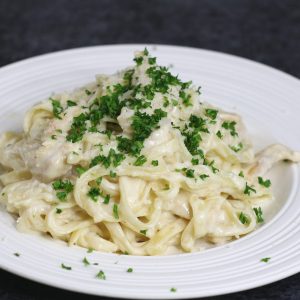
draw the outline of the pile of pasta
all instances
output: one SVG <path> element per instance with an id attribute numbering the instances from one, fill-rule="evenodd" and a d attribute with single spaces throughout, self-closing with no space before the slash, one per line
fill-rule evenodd
<path id="1" fill-rule="evenodd" d="M 154 57 L 146 50 L 135 53 L 135 66 L 111 75 L 96 76 L 96 81 L 73 91 L 56 94 L 31 108 L 27 113 L 24 122 L 24 131 L 19 133 L 9 132 L 2 134 L 0 141 L 0 161 L 3 171 L 0 177 L 2 187 L 0 200 L 9 212 L 17 216 L 17 229 L 23 232 L 45 234 L 68 243 L 104 252 L 124 253 L 134 255 L 162 255 L 174 253 L 198 251 L 236 239 L 255 230 L 258 224 L 263 222 L 263 212 L 258 203 L 272 200 L 271 181 L 263 176 L 279 160 L 300 161 L 300 154 L 292 151 L 281 145 L 273 145 L 255 154 L 241 119 L 238 115 L 226 112 L 201 101 L 200 90 L 190 82 L 183 82 L 166 68 L 158 66 Z"/>

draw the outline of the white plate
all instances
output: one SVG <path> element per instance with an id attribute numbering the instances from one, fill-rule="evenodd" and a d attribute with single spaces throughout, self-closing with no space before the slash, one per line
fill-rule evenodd
<path id="1" fill-rule="evenodd" d="M 16 231 L 14 219 L 4 211 L 0 211 L 0 266 L 4 269 L 30 279 L 57 287 L 97 295 L 131 298 L 185 298 L 215 295 L 239 291 L 263 285 L 286 277 L 300 271 L 300 207 L 299 166 L 283 165 L 272 172 L 274 192 L 278 199 L 266 217 L 267 221 L 260 229 L 237 241 L 200 253 L 163 257 L 140 257 L 121 255 L 94 253 L 88 254 L 85 249 L 74 247 L 70 248 L 65 245 L 46 238 L 22 234 Z M 299 80 L 281 72 L 260 64 L 232 56 L 215 52 L 181 47 L 148 45 L 149 50 L 158 58 L 158 62 L 165 65 L 174 64 L 173 72 L 178 73 L 184 79 L 191 79 L 202 87 L 203 98 L 226 109 L 235 111 L 242 115 L 256 142 L 260 147 L 273 142 L 280 142 L 296 150 L 300 150 L 300 85 Z M 47 98 L 50 93 L 74 88 L 94 79 L 94 73 L 111 73 L 132 64 L 133 51 L 143 49 L 145 45 L 121 45 L 92 47 L 65 51 L 44 55 L 13 64 L 0 69 L 0 131 L 20 129 L 25 111 L 40 99 Z M 85 256 L 92 262 L 98 262 L 98 266 L 85 267 L 81 261 Z M 104 281 L 94 278 L 98 270 L 103 270 L 108 278 Z M 73 267 L 71 271 L 60 268 L 61 262 Z M 265 257 L 272 257 L 268 264 L 259 261 Z M 126 273 L 128 267 L 133 267 L 133 273 Z M 170 291 L 171 287 L 178 288 L 176 293 Z M 13 256 L 15 252 L 21 253 L 20 257 Z"/>

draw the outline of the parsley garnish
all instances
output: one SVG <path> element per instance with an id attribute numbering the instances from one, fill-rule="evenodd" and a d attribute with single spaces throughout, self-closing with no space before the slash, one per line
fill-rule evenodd
<path id="1" fill-rule="evenodd" d="M 91 95 L 93 93 L 87 89 L 85 89 L 86 96 L 87 95 Z"/>
<path id="2" fill-rule="evenodd" d="M 170 292 L 176 292 L 178 290 L 176 288 L 172 287 L 171 289 L 170 287 Z"/>
<path id="3" fill-rule="evenodd" d="M 58 214 L 62 213 L 62 209 L 58 208 L 56 208 L 56 214 Z"/>
<path id="4" fill-rule="evenodd" d="M 115 204 L 113 206 L 113 211 L 114 217 L 115 219 L 119 219 L 118 206 L 119 205 Z"/>
<path id="5" fill-rule="evenodd" d="M 247 182 L 246 181 L 246 186 L 244 190 L 244 194 L 249 195 L 249 197 L 251 192 L 257 193 L 256 192 L 256 191 L 253 187 L 249 186 Z"/>
<path id="6" fill-rule="evenodd" d="M 140 233 L 144 235 L 146 235 L 147 231 L 148 230 L 140 230 Z"/>
<path id="7" fill-rule="evenodd" d="M 137 65 L 137 66 L 141 65 L 143 61 L 143 57 L 141 56 L 139 57 L 137 57 L 133 59 L 135 61 Z"/>
<path id="8" fill-rule="evenodd" d="M 218 130 L 216 134 L 219 139 L 222 139 L 223 137 L 223 136 L 220 130 Z"/>
<path id="9" fill-rule="evenodd" d="M 127 271 L 128 273 L 132 273 L 133 272 L 133 268 L 128 268 Z"/>
<path id="10" fill-rule="evenodd" d="M 196 172 L 192 169 L 187 169 L 185 172 L 186 177 L 190 178 L 194 178 L 195 177 L 194 172 Z"/>
<path id="11" fill-rule="evenodd" d="M 142 155 L 138 157 L 134 163 L 134 166 L 140 166 L 144 164 L 147 160 L 145 156 L 143 155 Z"/>
<path id="12" fill-rule="evenodd" d="M 104 272 L 101 270 L 96 274 L 96 278 L 103 280 L 106 280 L 106 276 Z"/>
<path id="13" fill-rule="evenodd" d="M 240 143 L 236 146 L 229 146 L 234 152 L 238 152 L 243 149 L 243 145 L 244 144 Z"/>
<path id="14" fill-rule="evenodd" d="M 75 168 L 75 170 L 79 177 L 84 173 L 88 170 L 87 169 L 83 167 L 79 166 Z"/>
<path id="15" fill-rule="evenodd" d="M 111 170 L 109 176 L 112 178 L 114 178 L 118 175 L 116 173 Z"/>
<path id="16" fill-rule="evenodd" d="M 152 160 L 151 164 L 154 166 L 158 166 L 159 163 L 158 160 Z"/>
<path id="17" fill-rule="evenodd" d="M 77 103 L 71 100 L 67 100 L 67 105 L 68 107 L 77 106 Z"/>
<path id="18" fill-rule="evenodd" d="M 271 181 L 269 179 L 265 180 L 264 181 L 262 177 L 258 177 L 258 183 L 263 186 L 267 188 L 269 188 L 271 185 Z"/>
<path id="19" fill-rule="evenodd" d="M 53 189 L 56 190 L 60 190 L 60 191 L 56 193 L 57 198 L 61 201 L 65 201 L 66 197 L 67 197 L 68 193 L 72 192 L 74 187 L 72 183 L 68 180 L 63 181 L 63 180 L 60 179 L 55 181 L 52 184 Z"/>
<path id="20" fill-rule="evenodd" d="M 191 163 L 194 165 L 198 165 L 199 163 L 199 159 L 193 158 L 192 157 Z"/>
<path id="21" fill-rule="evenodd" d="M 250 222 L 248 217 L 242 212 L 240 212 L 239 217 L 240 222 L 243 224 L 248 224 Z"/>
<path id="22" fill-rule="evenodd" d="M 82 261 L 85 266 L 91 265 L 90 264 L 90 263 L 85 256 L 84 259 Z"/>
<path id="23" fill-rule="evenodd" d="M 154 65 L 156 62 L 156 57 L 150 57 L 148 58 L 148 62 L 150 65 Z"/>
<path id="24" fill-rule="evenodd" d="M 61 268 L 62 268 L 66 270 L 72 270 L 72 267 L 64 265 L 64 263 L 61 264 Z"/>
<path id="25" fill-rule="evenodd" d="M 198 177 L 200 177 L 200 179 L 204 180 L 210 176 L 206 174 L 202 174 Z"/>
<path id="26" fill-rule="evenodd" d="M 116 167 L 120 165 L 121 163 L 125 158 L 124 154 L 118 153 L 113 149 L 110 149 L 108 156 L 100 155 L 99 155 L 92 159 L 91 164 L 90 162 L 90 167 L 92 167 L 100 163 L 101 164 L 106 168 L 108 168 L 112 165 L 114 167 Z"/>
<path id="27" fill-rule="evenodd" d="M 60 113 L 61 114 L 63 112 L 63 108 L 58 100 L 55 100 L 50 98 L 51 102 L 52 102 L 52 106 L 53 114 L 55 118 L 61 119 Z"/>
<path id="28" fill-rule="evenodd" d="M 99 188 L 93 187 L 89 190 L 89 191 L 87 195 L 95 202 L 99 201 L 98 200 L 98 197 L 103 194 L 101 193 Z"/>
<path id="29" fill-rule="evenodd" d="M 244 177 L 244 175 L 243 171 L 240 171 L 238 175 L 238 176 L 243 177 Z"/>
<path id="30" fill-rule="evenodd" d="M 93 248 L 88 248 L 87 253 L 91 253 L 95 250 Z"/>
<path id="31" fill-rule="evenodd" d="M 19 257 L 20 257 L 20 254 L 16 252 L 15 254 L 14 252 L 14 256 Z"/>
<path id="32" fill-rule="evenodd" d="M 224 121 L 222 125 L 222 127 L 226 129 L 227 130 L 229 130 L 231 135 L 234 136 L 238 136 L 238 132 L 237 134 L 236 129 L 235 127 L 237 123 L 234 121 Z"/>
<path id="33" fill-rule="evenodd" d="M 78 116 L 73 118 L 73 122 L 66 138 L 67 140 L 73 143 L 80 141 L 82 139 L 87 127 L 86 128 L 87 115 L 83 113 L 82 113 Z"/>
<path id="34" fill-rule="evenodd" d="M 261 261 L 262 262 L 268 263 L 267 262 L 272 258 L 270 257 L 264 257 L 266 258 L 262 258 Z"/>
<path id="35" fill-rule="evenodd" d="M 205 115 L 210 118 L 210 119 L 215 120 L 218 114 L 218 111 L 214 109 L 206 109 L 205 111 Z"/>
<path id="36" fill-rule="evenodd" d="M 261 207 L 257 207 L 259 208 L 253 208 L 254 211 L 256 215 L 257 223 L 261 223 L 264 222 L 263 215 L 263 213 Z"/>

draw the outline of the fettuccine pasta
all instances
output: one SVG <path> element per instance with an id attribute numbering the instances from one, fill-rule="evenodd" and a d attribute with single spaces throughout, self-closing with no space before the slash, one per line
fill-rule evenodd
<path id="1" fill-rule="evenodd" d="M 45 234 L 68 243 L 104 252 L 123 253 L 134 255 L 163 255 L 172 253 L 197 251 L 233 240 L 252 232 L 263 220 L 263 212 L 258 203 L 272 200 L 271 181 L 265 177 L 266 172 L 279 160 L 300 161 L 300 153 L 292 151 L 281 145 L 273 145 L 255 154 L 244 125 L 240 117 L 200 101 L 200 90 L 190 82 L 184 82 L 170 73 L 168 69 L 157 65 L 146 49 L 135 54 L 135 66 L 111 75 L 96 76 L 96 81 L 74 91 L 53 95 L 28 111 L 24 121 L 24 131 L 20 133 L 6 132 L 0 137 L 0 162 L 4 171 L 0 176 L 2 187 L 0 200 L 9 212 L 17 216 L 17 228 L 23 232 Z"/>

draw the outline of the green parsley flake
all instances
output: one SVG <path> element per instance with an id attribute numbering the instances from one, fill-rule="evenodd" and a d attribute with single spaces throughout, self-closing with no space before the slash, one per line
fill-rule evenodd
<path id="1" fill-rule="evenodd" d="M 116 178 L 117 174 L 111 170 L 109 176 L 112 178 Z"/>
<path id="2" fill-rule="evenodd" d="M 113 214 L 115 219 L 119 219 L 118 206 L 119 205 L 115 204 L 113 206 Z"/>
<path id="3" fill-rule="evenodd" d="M 91 265 L 90 264 L 90 263 L 85 256 L 84 259 L 82 261 L 85 266 Z"/>
<path id="4" fill-rule="evenodd" d="M 240 143 L 236 146 L 229 146 L 231 150 L 232 149 L 234 152 L 238 152 L 243 149 L 243 145 L 244 144 Z"/>
<path id="5" fill-rule="evenodd" d="M 146 235 L 147 231 L 148 230 L 140 230 L 140 233 L 144 235 Z"/>
<path id="6" fill-rule="evenodd" d="M 270 257 L 264 257 L 266 258 L 262 258 L 261 261 L 262 262 L 268 263 L 267 262 L 272 258 Z"/>
<path id="7" fill-rule="evenodd" d="M 251 192 L 256 193 L 256 191 L 253 187 L 249 186 L 247 182 L 246 181 L 246 185 L 244 190 L 244 194 L 251 196 L 250 195 Z"/>
<path id="8" fill-rule="evenodd" d="M 240 171 L 238 175 L 238 176 L 243 177 L 244 177 L 244 175 L 243 171 Z"/>
<path id="9" fill-rule="evenodd" d="M 55 100 L 50 98 L 50 99 L 52 103 L 52 108 L 54 117 L 58 119 L 62 119 L 60 115 L 63 111 L 63 108 L 58 100 Z"/>
<path id="10" fill-rule="evenodd" d="M 87 95 L 91 95 L 93 93 L 87 89 L 85 89 L 86 96 Z"/>
<path id="11" fill-rule="evenodd" d="M 79 177 L 84 173 L 88 170 L 87 169 L 83 167 L 79 166 L 75 168 L 75 170 Z"/>
<path id="12" fill-rule="evenodd" d="M 14 256 L 19 257 L 20 257 L 20 254 L 16 252 L 15 254 L 14 252 Z"/>
<path id="13" fill-rule="evenodd" d="M 171 289 L 170 287 L 170 292 L 177 292 L 177 289 L 173 287 Z"/>
<path id="14" fill-rule="evenodd" d="M 240 212 L 239 217 L 240 222 L 243 224 L 249 224 L 250 221 L 248 217 L 242 212 Z"/>
<path id="15" fill-rule="evenodd" d="M 195 170 L 191 169 L 187 169 L 185 172 L 186 177 L 190 178 L 194 178 L 196 176 L 194 174 Z"/>
<path id="16" fill-rule="evenodd" d="M 186 93 L 185 92 L 181 90 L 179 93 L 179 97 L 181 98 L 183 103 L 186 107 L 191 106 L 192 106 L 191 97 L 191 95 Z"/>
<path id="17" fill-rule="evenodd" d="M 133 268 L 128 268 L 127 271 L 127 273 L 132 273 L 133 272 Z"/>
<path id="18" fill-rule="evenodd" d="M 147 160 L 145 156 L 143 155 L 142 155 L 138 157 L 134 163 L 134 166 L 142 166 Z"/>
<path id="19" fill-rule="evenodd" d="M 71 100 L 67 100 L 67 105 L 68 107 L 72 107 L 77 105 L 77 103 Z"/>
<path id="20" fill-rule="evenodd" d="M 238 132 L 237 134 L 236 129 L 235 127 L 237 123 L 234 121 L 224 121 L 222 125 L 222 127 L 226 129 L 227 130 L 229 130 L 231 135 L 234 136 L 238 136 Z"/>
<path id="21" fill-rule="evenodd" d="M 61 265 L 62 270 L 63 269 L 68 270 L 72 270 L 72 267 L 68 266 L 66 266 L 63 262 Z"/>
<path id="22" fill-rule="evenodd" d="M 101 270 L 96 274 L 96 278 L 103 280 L 106 280 L 106 276 L 104 272 Z"/>
<path id="23" fill-rule="evenodd" d="M 210 119 L 215 120 L 218 114 L 218 110 L 212 109 L 206 109 L 205 111 L 205 115 L 210 118 Z"/>
<path id="24" fill-rule="evenodd" d="M 219 139 L 222 139 L 223 137 L 223 136 L 220 130 L 218 130 L 216 134 Z"/>
<path id="25" fill-rule="evenodd" d="M 263 223 L 264 221 L 263 217 L 263 213 L 261 207 L 257 207 L 259 208 L 253 208 L 254 211 L 256 215 L 257 223 Z"/>
<path id="26" fill-rule="evenodd" d="M 58 208 L 56 208 L 56 214 L 58 214 L 62 213 L 62 209 Z"/>
<path id="27" fill-rule="evenodd" d="M 109 168 L 112 164 L 113 167 L 116 167 L 120 165 L 125 158 L 124 154 L 118 153 L 113 149 L 110 149 L 108 156 L 100 155 L 99 155 L 92 159 L 91 164 L 90 162 L 90 167 L 93 167 L 97 165 L 98 164 L 102 164 L 105 168 Z"/>
<path id="28" fill-rule="evenodd" d="M 97 202 L 98 201 L 98 197 L 102 194 L 100 191 L 100 189 L 96 187 L 92 187 L 87 194 L 94 202 Z"/>
<path id="29" fill-rule="evenodd" d="M 88 248 L 87 253 L 91 253 L 95 250 L 93 248 Z"/>
<path id="30" fill-rule="evenodd" d="M 159 164 L 158 160 L 152 160 L 151 164 L 154 166 L 158 166 Z"/>
<path id="31" fill-rule="evenodd" d="M 68 180 L 63 181 L 63 180 L 60 179 L 55 181 L 52 184 L 53 189 L 56 190 L 61 190 L 55 194 L 59 200 L 64 202 L 65 201 L 68 194 L 69 193 L 73 191 L 74 185 Z"/>
<path id="32" fill-rule="evenodd" d="M 264 181 L 262 177 L 258 177 L 258 183 L 263 186 L 267 188 L 269 188 L 271 185 L 271 181 L 269 179 L 265 180 Z"/>
<path id="33" fill-rule="evenodd" d="M 135 61 L 137 65 L 137 66 L 141 65 L 143 61 L 143 57 L 141 56 L 139 57 L 137 57 L 133 59 Z"/>
<path id="34" fill-rule="evenodd" d="M 191 161 L 192 165 L 198 165 L 199 163 L 199 159 L 193 158 Z"/>
<path id="35" fill-rule="evenodd" d="M 202 174 L 199 176 L 201 180 L 204 180 L 210 176 L 206 174 Z"/>
<path id="36" fill-rule="evenodd" d="M 148 62 L 151 66 L 152 65 L 156 64 L 156 57 L 150 57 L 148 58 Z"/>

